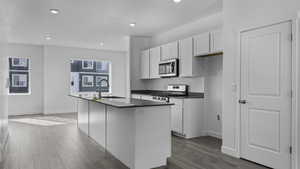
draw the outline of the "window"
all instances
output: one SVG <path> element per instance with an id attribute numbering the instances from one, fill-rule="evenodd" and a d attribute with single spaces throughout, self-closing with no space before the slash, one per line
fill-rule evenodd
<path id="1" fill-rule="evenodd" d="M 71 75 L 70 90 L 71 94 L 78 94 L 84 92 L 96 92 L 99 90 L 100 80 L 101 82 L 101 86 L 102 92 L 112 93 L 111 92 L 111 62 L 107 61 L 85 60 L 71 60 Z M 102 79 L 106 79 L 108 81 L 101 81 Z"/>
<path id="2" fill-rule="evenodd" d="M 94 77 L 91 75 L 83 75 L 82 78 L 82 87 L 93 87 L 94 85 Z"/>
<path id="3" fill-rule="evenodd" d="M 30 85 L 29 81 L 30 69 L 29 58 L 17 57 L 9 57 L 9 79 L 10 85 L 9 90 L 9 94 L 13 95 L 16 94 L 30 94 Z"/>
<path id="4" fill-rule="evenodd" d="M 94 70 L 92 69 L 94 69 L 94 62 L 89 60 L 86 60 L 82 61 L 82 69 Z"/>

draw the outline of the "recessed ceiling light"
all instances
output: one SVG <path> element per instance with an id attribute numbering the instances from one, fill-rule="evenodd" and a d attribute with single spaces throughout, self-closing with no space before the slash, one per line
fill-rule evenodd
<path id="1" fill-rule="evenodd" d="M 131 28 L 132 27 L 135 27 L 136 25 L 136 23 L 130 23 Z"/>
<path id="2" fill-rule="evenodd" d="M 60 10 L 59 12 L 59 9 L 50 9 L 50 12 L 53 14 L 59 14 Z"/>
<path id="3" fill-rule="evenodd" d="M 181 2 L 183 0 L 173 0 L 174 4 L 175 2 L 176 4 Z"/>
<path id="4" fill-rule="evenodd" d="M 100 45 L 101 47 L 105 45 L 104 44 L 103 42 L 100 42 Z"/>

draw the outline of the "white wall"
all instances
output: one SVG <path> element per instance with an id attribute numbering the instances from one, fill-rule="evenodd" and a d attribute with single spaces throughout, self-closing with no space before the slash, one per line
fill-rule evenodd
<path id="1" fill-rule="evenodd" d="M 42 113 L 43 111 L 43 46 L 32 45 L 16 44 L 9 44 L 7 50 L 7 56 L 20 57 L 30 57 L 30 79 L 31 95 L 8 95 L 8 109 L 9 115 L 31 114 Z M 8 62 L 8 60 L 5 61 Z"/>
<path id="2" fill-rule="evenodd" d="M 8 76 L 7 69 L 7 62 L 5 62 L 6 58 L 6 54 L 7 36 L 7 30 L 5 18 L 4 11 L 2 7 L 0 7 L 0 163 L 2 163 L 4 158 L 4 150 L 5 142 L 8 135 L 8 111 L 7 94 L 6 89 L 7 91 L 6 84 Z"/>
<path id="3" fill-rule="evenodd" d="M 44 49 L 44 113 L 56 113 L 71 112 L 75 112 L 76 110 L 74 99 L 68 96 L 69 92 L 70 80 L 70 59 L 88 59 L 103 60 L 107 60 L 112 62 L 112 94 L 118 96 L 127 96 L 127 91 L 126 80 L 127 74 L 126 65 L 127 61 L 126 56 L 126 52 L 120 52 L 106 51 L 86 49 L 66 47 L 49 46 L 45 46 Z"/>
<path id="4" fill-rule="evenodd" d="M 130 59 L 129 57 L 130 77 L 130 86 L 131 90 L 140 90 L 145 89 L 145 85 L 143 80 L 140 80 L 140 61 L 141 51 L 145 49 L 149 48 L 150 42 L 150 37 L 135 36 L 131 36 L 129 40 L 129 53 Z"/>
<path id="5" fill-rule="evenodd" d="M 238 52 L 238 38 L 240 30 L 257 27 L 282 21 L 295 18 L 300 7 L 300 0 L 253 0 L 249 1 L 233 0 L 224 0 L 223 3 L 224 25 L 225 44 L 223 66 L 223 142 L 222 151 L 232 155 L 239 156 L 238 151 L 239 144 L 238 143 L 238 139 L 237 117 L 238 113 L 236 109 L 238 97 L 236 95 L 236 85 L 238 85 L 236 79 L 236 71 Z"/>
<path id="6" fill-rule="evenodd" d="M 298 88 L 296 89 L 297 91 L 298 96 L 297 99 L 297 109 L 296 107 L 297 117 L 298 123 L 296 129 L 297 127 L 297 136 L 296 136 L 298 139 L 297 145 L 296 145 L 298 150 L 297 155 L 298 158 L 296 166 L 299 168 L 300 162 L 300 11 L 299 9 L 297 23 L 298 23 L 297 28 L 297 33 L 296 31 L 297 37 L 297 41 L 296 46 L 298 46 L 297 51 L 297 53 L 296 51 L 298 57 L 297 58 L 297 62 L 296 62 L 298 66 L 297 67 L 297 72 L 296 74 L 298 79 L 297 80 L 297 84 Z"/>
<path id="7" fill-rule="evenodd" d="M 222 138 L 222 123 L 221 125 L 222 117 L 222 76 L 223 66 L 222 68 L 223 61 L 223 57 L 222 55 L 218 55 L 216 56 L 212 56 L 205 58 L 206 60 L 206 66 L 205 70 L 206 70 L 204 85 L 204 96 L 205 94 L 204 102 L 204 106 L 205 118 L 204 122 L 205 130 L 207 134 L 215 137 Z M 217 117 L 218 115 L 220 116 L 220 120 L 219 121 Z"/>
<path id="8" fill-rule="evenodd" d="M 186 38 L 195 35 L 199 33 L 208 31 L 213 29 L 222 27 L 223 21 L 223 16 L 222 12 L 219 12 L 214 14 L 200 19 L 184 25 L 177 27 L 166 32 L 164 32 L 157 34 L 152 37 L 151 44 L 152 47 L 167 43 L 173 41 Z"/>
<path id="9" fill-rule="evenodd" d="M 168 84 L 185 84 L 189 85 L 189 91 L 192 92 L 204 92 L 204 77 L 185 78 L 179 78 L 175 77 L 177 78 L 166 78 L 160 79 L 144 80 L 145 85 L 146 89 L 151 90 L 166 90 Z"/>

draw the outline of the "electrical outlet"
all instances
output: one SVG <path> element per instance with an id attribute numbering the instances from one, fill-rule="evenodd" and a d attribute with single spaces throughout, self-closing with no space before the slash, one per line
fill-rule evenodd
<path id="1" fill-rule="evenodd" d="M 222 119 L 221 118 L 219 114 L 218 113 L 217 118 L 218 121 Z"/>

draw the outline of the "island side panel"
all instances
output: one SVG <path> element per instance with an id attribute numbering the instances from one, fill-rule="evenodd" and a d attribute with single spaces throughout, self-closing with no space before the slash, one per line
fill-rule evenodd
<path id="1" fill-rule="evenodd" d="M 89 136 L 99 144 L 103 147 L 105 148 L 105 107 L 107 107 L 103 104 L 98 104 L 100 103 L 90 101 L 89 106 Z"/>
<path id="2" fill-rule="evenodd" d="M 135 134 L 134 116 L 135 108 L 117 108 L 115 107 L 107 106 L 107 116 L 108 114 L 107 121 L 107 150 L 124 164 L 131 169 L 134 169 L 134 140 Z"/>
<path id="3" fill-rule="evenodd" d="M 78 114 L 77 119 L 78 117 L 78 127 L 81 131 L 87 135 L 89 135 L 89 101 L 88 101 L 81 99 L 77 99 L 77 104 Z"/>
<path id="4" fill-rule="evenodd" d="M 161 166 L 166 165 L 167 158 L 171 156 L 171 106 L 154 106 L 152 107 L 147 107 L 137 108 L 135 112 L 135 165 L 133 169 L 148 169 Z"/>

